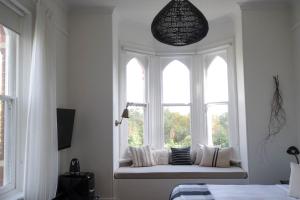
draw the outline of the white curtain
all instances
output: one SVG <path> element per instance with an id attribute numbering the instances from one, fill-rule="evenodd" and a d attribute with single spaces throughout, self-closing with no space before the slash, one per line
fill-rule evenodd
<path id="1" fill-rule="evenodd" d="M 32 52 L 32 57 L 30 73 L 30 79 L 27 127 L 26 154 L 25 183 L 25 200 L 49 200 L 55 197 L 58 173 L 58 161 L 57 138 L 56 113 L 56 73 L 55 38 L 55 29 L 51 11 L 45 7 L 43 1 L 37 1 L 36 16 Z"/>

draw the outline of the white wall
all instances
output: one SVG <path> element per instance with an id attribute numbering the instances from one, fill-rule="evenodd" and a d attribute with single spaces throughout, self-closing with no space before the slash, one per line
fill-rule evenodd
<path id="1" fill-rule="evenodd" d="M 274 184 L 283 179 L 288 179 L 290 170 L 289 167 L 290 158 L 286 153 L 286 149 L 291 145 L 295 145 L 297 140 L 296 126 L 295 97 L 292 56 L 292 51 L 290 11 L 288 6 L 278 3 L 256 3 L 242 4 L 243 46 L 245 93 L 248 149 L 249 173 L 249 179 L 250 183 Z M 287 116 L 287 123 L 279 135 L 275 137 L 267 143 L 264 142 L 268 131 L 268 124 L 270 112 L 270 105 L 274 89 L 274 84 L 271 76 L 279 74 L 280 86 L 284 101 L 284 106 Z"/>
<path id="2" fill-rule="evenodd" d="M 150 50 L 158 52 L 177 52 L 194 51 L 202 48 L 217 43 L 225 41 L 223 40 L 233 39 L 235 34 L 234 31 L 234 24 L 233 20 L 231 16 L 224 16 L 224 17 L 210 21 L 209 24 L 210 29 L 207 36 L 201 42 L 183 47 L 174 47 L 160 43 L 153 36 L 151 32 L 151 25 L 141 24 L 125 21 L 121 21 L 119 24 L 119 38 L 122 44 L 128 44 L 135 45 L 143 49 Z"/>
<path id="3" fill-rule="evenodd" d="M 297 122 L 298 128 L 297 126 L 298 140 L 298 147 L 300 147 L 300 99 L 300 56 L 299 58 L 300 52 L 300 1 L 296 0 L 294 0 L 292 4 L 292 9 L 293 13 L 292 18 L 292 35 L 293 53 L 293 57 L 295 69 L 296 90 L 297 98 L 296 106 L 297 114 Z"/>
<path id="4" fill-rule="evenodd" d="M 113 194 L 113 105 L 114 101 L 113 96 L 113 68 L 116 64 L 112 59 L 117 56 L 113 52 L 113 21 L 112 8 L 102 8 L 84 8 L 72 10 L 69 16 L 69 68 L 68 73 L 69 77 L 68 90 L 68 94 L 70 106 L 76 109 L 76 118 L 73 136 L 72 146 L 69 155 L 69 159 L 76 156 L 80 161 L 81 167 L 81 171 L 90 171 L 95 173 L 96 182 L 96 192 L 105 198 L 111 198 Z"/>
<path id="5" fill-rule="evenodd" d="M 204 39 L 197 43 L 190 45 L 182 47 L 174 47 L 161 43 L 154 39 L 154 49 L 159 52 L 182 52 L 200 49 L 208 47 L 217 43 L 218 43 L 222 42 L 226 40 L 233 39 L 235 34 L 234 31 L 234 22 L 232 18 L 232 16 L 224 16 L 224 17 L 216 19 L 212 21 L 209 21 L 209 31 L 207 35 Z"/>

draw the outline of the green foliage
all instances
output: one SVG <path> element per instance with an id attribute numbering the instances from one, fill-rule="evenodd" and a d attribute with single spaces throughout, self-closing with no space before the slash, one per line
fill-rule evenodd
<path id="1" fill-rule="evenodd" d="M 212 125 L 213 143 L 215 146 L 219 146 L 223 148 L 225 147 L 229 147 L 229 143 L 228 124 L 228 113 L 226 113 L 220 116 L 214 115 L 212 120 Z"/>
<path id="2" fill-rule="evenodd" d="M 168 109 L 164 110 L 164 131 L 165 147 L 169 148 L 172 147 L 184 147 L 191 146 L 190 122 L 190 115 L 183 115 L 177 112 L 172 112 Z"/>
<path id="3" fill-rule="evenodd" d="M 190 115 L 183 115 L 177 112 L 172 112 L 167 108 L 164 112 L 164 130 L 165 148 L 178 147 L 176 148 L 192 146 L 191 145 L 192 140 L 190 130 Z M 130 117 L 128 120 L 128 130 L 129 128 L 128 142 L 129 146 L 138 147 L 143 145 L 144 135 L 144 114 L 142 108 L 131 108 L 129 112 L 130 112 Z M 217 146 L 224 147 L 229 147 L 228 120 L 228 112 L 220 116 L 218 115 L 214 115 L 212 121 L 213 144 Z"/>
<path id="4" fill-rule="evenodd" d="M 129 108 L 130 117 L 128 120 L 128 142 L 129 146 L 135 147 L 139 147 L 143 145 L 144 127 L 144 117 L 143 110 L 139 108 L 131 108 L 130 110 Z"/>

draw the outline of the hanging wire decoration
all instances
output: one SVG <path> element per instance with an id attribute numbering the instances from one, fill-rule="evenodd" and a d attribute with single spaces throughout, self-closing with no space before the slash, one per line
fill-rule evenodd
<path id="1" fill-rule="evenodd" d="M 151 30 L 154 37 L 159 41 L 166 44 L 174 46 L 183 46 L 195 43 L 201 40 L 207 35 L 209 28 L 208 22 L 202 12 L 195 7 L 192 3 L 187 0 L 171 0 L 158 14 L 154 19 L 151 26 Z"/>
<path id="2" fill-rule="evenodd" d="M 275 85 L 275 90 L 272 101 L 271 107 L 271 111 L 269 123 L 268 128 L 268 135 L 266 139 L 268 140 L 273 136 L 275 136 L 280 133 L 280 132 L 285 125 L 286 123 L 286 113 L 283 107 L 283 100 L 279 87 L 279 80 L 278 75 L 273 77 Z"/>

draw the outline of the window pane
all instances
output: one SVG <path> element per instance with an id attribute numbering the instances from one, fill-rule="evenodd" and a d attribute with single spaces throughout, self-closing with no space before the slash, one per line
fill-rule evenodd
<path id="1" fill-rule="evenodd" d="M 132 58 L 134 59 L 130 60 L 126 67 L 127 71 L 127 78 L 126 76 L 127 82 L 127 102 L 144 103 L 145 101 L 145 70 L 144 68 L 136 58 Z"/>
<path id="2" fill-rule="evenodd" d="M 190 103 L 190 73 L 188 68 L 182 63 L 176 60 L 167 65 L 166 67 L 163 71 L 163 103 Z"/>
<path id="3" fill-rule="evenodd" d="M 129 110 L 128 129 L 128 142 L 129 146 L 138 147 L 142 146 L 144 142 L 144 107 L 130 107 Z"/>
<path id="4" fill-rule="evenodd" d="M 10 170 L 9 165 L 10 167 L 9 151 L 10 147 L 8 145 L 10 141 L 9 128 L 10 114 L 10 110 L 8 106 L 8 103 L 1 101 L 0 102 L 0 187 L 7 185 L 10 181 Z"/>
<path id="5" fill-rule="evenodd" d="M 0 104 L 0 187 L 3 186 L 4 169 L 4 105 L 2 101 Z"/>
<path id="6" fill-rule="evenodd" d="M 227 62 L 221 57 L 220 56 L 216 56 L 209 65 L 207 69 L 206 75 L 205 90 L 205 98 L 206 102 L 224 102 L 228 101 L 228 83 L 227 66 Z"/>
<path id="7" fill-rule="evenodd" d="M 14 74 L 14 70 L 16 66 L 17 60 L 17 48 L 18 36 L 17 34 L 1 25 L 0 26 L 0 95 L 14 95 L 13 91 L 14 89 L 14 84 L 15 80 L 13 79 L 9 80 L 9 75 Z"/>
<path id="8" fill-rule="evenodd" d="M 164 117 L 164 138 L 165 144 L 164 146 L 168 148 L 171 147 L 186 147 L 191 146 L 191 142 L 190 121 L 190 107 L 188 106 L 165 106 L 163 111 Z"/>
<path id="9" fill-rule="evenodd" d="M 212 145 L 223 147 L 229 147 L 229 136 L 228 109 L 228 105 L 219 105 L 213 104 L 215 105 L 208 105 L 207 110 L 207 120 L 208 142 L 211 146 Z"/>
<path id="10" fill-rule="evenodd" d="M 5 33 L 5 29 L 1 24 L 0 27 L 0 95 L 5 95 L 5 75 L 6 57 L 7 50 L 6 45 L 7 47 L 6 42 L 7 38 Z"/>

